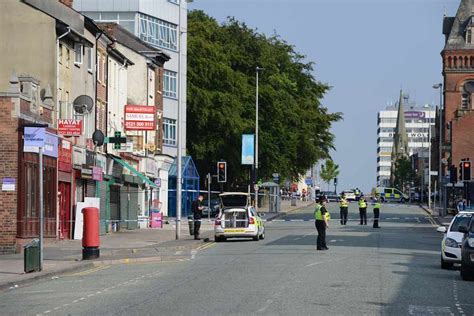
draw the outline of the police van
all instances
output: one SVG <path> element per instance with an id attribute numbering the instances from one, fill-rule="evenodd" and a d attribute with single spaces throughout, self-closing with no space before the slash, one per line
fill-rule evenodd
<path id="1" fill-rule="evenodd" d="M 380 198 L 381 202 L 396 202 L 403 203 L 409 200 L 409 199 L 408 195 L 407 195 L 396 188 L 382 187 L 377 187 L 376 189 L 376 193 Z"/>

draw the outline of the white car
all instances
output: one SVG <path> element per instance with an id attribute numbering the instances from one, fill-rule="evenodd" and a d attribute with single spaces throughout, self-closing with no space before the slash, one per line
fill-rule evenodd
<path id="1" fill-rule="evenodd" d="M 347 200 L 350 200 L 355 201 L 356 199 L 356 197 L 354 191 L 350 190 L 346 190 L 342 192 L 341 195 L 344 195 Z"/>
<path id="2" fill-rule="evenodd" d="M 450 224 L 448 228 L 442 226 L 438 227 L 437 231 L 445 234 L 441 243 L 441 269 L 447 269 L 453 266 L 454 263 L 461 263 L 461 245 L 463 237 L 463 233 L 458 232 L 458 228 L 461 226 L 465 226 L 467 227 L 470 221 L 473 214 L 472 212 L 459 212 L 453 219 Z"/>
<path id="3" fill-rule="evenodd" d="M 229 238 L 251 238 L 256 241 L 265 237 L 265 230 L 263 221 L 254 207 L 249 204 L 250 196 L 248 193 L 232 192 L 220 194 L 221 204 L 220 212 L 215 221 L 214 233 L 216 242 L 224 241 Z"/>

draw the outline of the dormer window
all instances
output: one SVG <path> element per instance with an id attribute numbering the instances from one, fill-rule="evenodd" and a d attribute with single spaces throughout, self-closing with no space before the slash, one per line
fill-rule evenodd
<path id="1" fill-rule="evenodd" d="M 474 16 L 471 16 L 465 28 L 465 40 L 466 44 L 473 44 L 473 40 L 472 35 L 473 37 L 474 21 Z"/>
<path id="2" fill-rule="evenodd" d="M 466 44 L 472 44 L 472 30 L 470 27 L 468 30 L 467 28 L 466 35 Z"/>

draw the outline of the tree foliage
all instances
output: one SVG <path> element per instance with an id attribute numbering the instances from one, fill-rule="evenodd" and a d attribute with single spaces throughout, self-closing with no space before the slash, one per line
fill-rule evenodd
<path id="1" fill-rule="evenodd" d="M 216 163 L 219 159 L 226 159 L 228 169 L 228 180 L 234 184 L 243 183 L 248 179 L 250 172 L 249 166 L 241 166 L 241 134 L 255 132 L 255 91 L 256 81 L 255 74 L 257 66 L 264 68 L 259 80 L 259 178 L 267 179 L 276 171 L 282 178 L 296 179 L 318 160 L 329 157 L 329 151 L 334 148 L 333 143 L 334 137 L 330 130 L 332 123 L 341 119 L 341 113 L 331 113 L 321 105 L 321 99 L 329 87 L 317 81 L 313 75 L 313 64 L 304 61 L 305 57 L 295 51 L 292 46 L 276 35 L 268 37 L 232 18 L 221 24 L 201 11 L 190 11 L 188 18 L 188 38 L 187 147 L 195 162 L 200 174 L 215 173 Z"/>
<path id="2" fill-rule="evenodd" d="M 415 180 L 416 175 L 412 168 L 410 158 L 403 156 L 397 158 L 395 162 L 394 175 L 394 186 L 402 190 L 403 192 L 406 188 L 411 182 Z"/>
<path id="3" fill-rule="evenodd" d="M 329 187 L 330 181 L 337 177 L 339 174 L 339 165 L 335 164 L 332 159 L 327 159 L 324 165 L 321 166 L 320 175 L 321 179 L 328 184 L 328 189 L 329 191 Z"/>

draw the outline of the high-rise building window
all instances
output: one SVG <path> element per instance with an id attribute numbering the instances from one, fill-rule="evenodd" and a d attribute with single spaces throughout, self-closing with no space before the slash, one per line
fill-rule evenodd
<path id="1" fill-rule="evenodd" d="M 175 146 L 177 137 L 176 136 L 176 120 L 172 119 L 164 118 L 163 121 L 163 143 L 167 145 L 171 145 Z"/>
<path id="2" fill-rule="evenodd" d="M 179 4 L 180 1 L 178 0 L 168 0 L 168 2 L 176 4 Z"/>
<path id="3" fill-rule="evenodd" d="M 83 12 L 83 14 L 96 21 L 103 22 L 112 22 L 116 23 L 120 25 L 130 32 L 135 34 L 135 12 Z"/>
<path id="4" fill-rule="evenodd" d="M 168 97 L 177 98 L 177 73 L 172 71 L 166 70 L 164 70 L 163 77 L 163 95 Z"/>
<path id="5" fill-rule="evenodd" d="M 150 44 L 156 46 L 176 51 L 178 49 L 177 38 L 177 25 L 146 15 L 140 13 L 138 16 L 138 35 L 141 39 Z"/>

